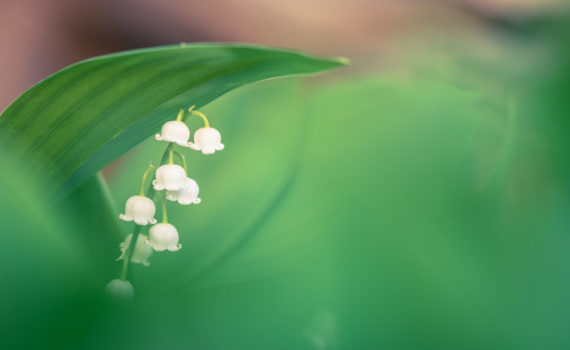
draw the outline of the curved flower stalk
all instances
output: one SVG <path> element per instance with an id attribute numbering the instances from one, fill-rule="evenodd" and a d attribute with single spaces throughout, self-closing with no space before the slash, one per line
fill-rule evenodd
<path id="1" fill-rule="evenodd" d="M 179 234 L 175 226 L 168 222 L 167 211 L 167 201 L 175 201 L 182 205 L 197 204 L 201 202 L 198 183 L 188 175 L 188 169 L 184 155 L 174 149 L 175 145 L 200 151 L 204 154 L 211 154 L 224 148 L 219 131 L 209 126 L 208 120 L 204 114 L 193 110 L 194 106 L 188 109 L 191 115 L 198 115 L 204 122 L 204 127 L 197 130 L 194 135 L 194 142 L 189 142 L 190 130 L 185 123 L 184 110 L 180 110 L 176 120 L 167 122 L 161 127 L 161 133 L 154 136 L 157 140 L 169 143 L 158 168 L 150 165 L 143 175 L 138 195 L 133 196 L 128 199 L 125 206 L 125 213 L 119 216 L 123 221 L 135 221 L 134 233 L 128 234 L 120 245 L 121 254 L 116 260 L 124 260 L 120 278 L 110 281 L 106 288 L 107 294 L 111 297 L 118 299 L 127 299 L 134 296 L 134 288 L 127 278 L 129 262 L 137 263 L 146 266 L 150 265 L 149 260 L 153 252 L 171 251 L 172 252 L 180 250 L 182 246 L 179 242 Z M 162 223 L 157 224 L 155 217 L 156 209 L 154 201 L 155 193 L 165 191 L 162 196 Z M 154 171 L 154 178 L 146 191 L 147 176 Z M 148 235 L 142 234 L 143 228 L 152 223 Z M 182 166 L 174 163 L 175 155 L 180 159 Z"/>

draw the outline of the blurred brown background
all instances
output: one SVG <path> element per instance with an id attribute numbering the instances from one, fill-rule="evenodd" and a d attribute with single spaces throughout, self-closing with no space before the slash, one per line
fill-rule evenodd
<path id="1" fill-rule="evenodd" d="M 562 1 L 516 0 L 427 1 L 341 0 L 290 0 L 286 2 L 261 0 L 218 0 L 208 1 L 174 0 L 159 1 L 143 0 L 110 0 L 88 1 L 58 0 L 2 0 L 0 11 L 0 74 L 2 81 L 0 88 L 0 110 L 4 110 L 10 102 L 32 85 L 52 73 L 74 62 L 90 57 L 118 51 L 150 46 L 199 41 L 248 42 L 301 49 L 316 54 L 350 57 L 364 66 L 378 57 L 389 57 L 391 53 L 402 49 L 402 38 L 417 37 L 417 32 L 440 30 L 462 32 L 515 26 L 518 18 L 556 10 Z"/>

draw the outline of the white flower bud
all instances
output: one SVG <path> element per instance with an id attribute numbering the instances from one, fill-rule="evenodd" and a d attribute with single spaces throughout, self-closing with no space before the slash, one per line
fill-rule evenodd
<path id="1" fill-rule="evenodd" d="M 150 199 L 144 196 L 133 196 L 128 199 L 126 203 L 125 214 L 120 214 L 120 219 L 124 220 L 129 222 L 134 220 L 136 224 L 140 225 L 155 224 L 156 220 L 154 219 L 154 215 L 156 210 L 154 202 Z"/>
<path id="2" fill-rule="evenodd" d="M 194 134 L 194 138 L 193 142 L 189 143 L 189 147 L 195 150 L 202 151 L 203 154 L 211 154 L 224 149 L 224 145 L 221 142 L 221 135 L 217 129 L 209 127 L 198 129 Z"/>
<path id="3" fill-rule="evenodd" d="M 179 204 L 184 205 L 194 204 L 198 204 L 202 201 L 198 197 L 199 191 L 199 187 L 195 180 L 191 179 L 192 178 L 187 177 L 185 181 L 184 187 L 177 191 L 167 191 L 167 199 L 173 201 L 178 201 Z"/>
<path id="4" fill-rule="evenodd" d="M 149 266 L 150 264 L 148 260 L 152 254 L 152 249 L 146 242 L 148 238 L 147 236 L 141 234 L 138 235 L 134 250 L 131 256 L 130 261 L 134 263 L 139 263 L 145 266 Z M 131 243 L 132 238 L 133 234 L 128 234 L 123 242 L 119 244 L 122 255 L 115 260 L 122 260 L 125 256 L 128 249 Z"/>
<path id="5" fill-rule="evenodd" d="M 178 243 L 179 237 L 178 233 L 176 229 L 173 225 L 166 223 L 160 223 L 151 227 L 149 233 L 149 238 L 147 242 L 154 250 L 159 252 L 164 250 L 175 251 L 179 250 L 182 246 Z"/>
<path id="6" fill-rule="evenodd" d="M 155 135 L 156 140 L 176 143 L 181 146 L 189 147 L 188 143 L 190 135 L 190 131 L 188 127 L 184 122 L 178 121 L 169 121 L 162 126 L 161 133 Z"/>
<path id="7" fill-rule="evenodd" d="M 118 279 L 114 279 L 107 284 L 106 288 L 106 292 L 109 297 L 115 299 L 122 300 L 131 299 L 134 295 L 134 289 L 132 285 L 129 281 L 125 281 Z"/>
<path id="8" fill-rule="evenodd" d="M 169 191 L 177 191 L 184 187 L 186 176 L 185 170 L 181 166 L 173 164 L 169 164 L 160 166 L 156 171 L 156 177 L 152 183 L 156 191 L 160 191 L 165 189 Z"/>

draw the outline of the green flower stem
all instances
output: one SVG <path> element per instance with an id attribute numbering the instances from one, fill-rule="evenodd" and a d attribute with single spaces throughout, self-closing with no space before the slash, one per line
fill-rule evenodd
<path id="1" fill-rule="evenodd" d="M 180 109 L 176 119 L 176 121 L 181 121 L 184 115 L 184 110 L 182 109 Z"/>
<path id="2" fill-rule="evenodd" d="M 151 163 L 149 166 L 149 167 L 145 172 L 142 178 L 139 192 L 139 196 L 144 196 L 144 188 L 148 175 L 150 172 L 155 170 L 155 168 Z"/>
<path id="3" fill-rule="evenodd" d="M 179 152 L 178 151 L 174 151 L 174 154 L 179 158 L 182 163 L 184 169 L 186 173 L 187 175 L 188 173 L 187 168 L 187 164 L 185 158 L 185 156 Z"/>
<path id="4" fill-rule="evenodd" d="M 162 156 L 160 164 L 162 165 L 166 164 L 166 163 L 169 158 L 170 154 L 173 149 L 174 144 L 172 143 L 170 143 L 167 147 L 165 151 Z M 170 164 L 172 164 L 171 162 Z"/>
<path id="5" fill-rule="evenodd" d="M 209 128 L 209 122 L 206 116 L 201 112 L 193 110 L 194 106 L 192 106 L 188 111 L 193 115 L 199 116 L 203 121 L 204 122 L 204 126 L 205 128 Z"/>
<path id="6" fill-rule="evenodd" d="M 174 164 L 173 160 L 173 156 L 174 148 L 173 150 L 173 145 L 172 142 L 169 146 L 169 161 L 168 161 L 170 165 Z"/>
<path id="7" fill-rule="evenodd" d="M 187 111 L 190 113 L 188 114 L 186 114 L 182 120 L 182 121 L 186 123 L 187 118 L 191 116 L 193 112 L 193 109 L 197 106 L 193 105 L 189 107 Z"/>
<path id="8" fill-rule="evenodd" d="M 166 149 L 162 156 L 160 164 L 162 165 L 166 164 L 167 159 L 168 159 L 170 147 L 170 144 Z"/>
<path id="9" fill-rule="evenodd" d="M 162 223 L 168 223 L 167 210 L 166 205 L 167 201 L 166 194 L 165 194 L 162 199 L 162 214 L 163 220 L 162 218 Z"/>
<path id="10" fill-rule="evenodd" d="M 127 279 L 128 267 L 131 255 L 135 248 L 137 240 L 142 228 L 142 226 L 135 224 L 135 226 L 131 240 L 131 241 L 123 259 L 122 271 L 121 272 L 120 279 L 124 281 Z"/>
<path id="11" fill-rule="evenodd" d="M 150 183 L 148 188 L 146 192 L 146 197 L 149 198 L 154 201 L 154 199 L 153 197 L 155 196 L 156 192 L 152 183 Z"/>

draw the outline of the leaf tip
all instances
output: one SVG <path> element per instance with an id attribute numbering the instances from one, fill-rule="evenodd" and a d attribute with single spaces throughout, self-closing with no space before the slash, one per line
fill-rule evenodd
<path id="1" fill-rule="evenodd" d="M 345 57 L 335 57 L 334 60 L 343 65 L 348 65 L 352 64 L 352 62 L 349 58 Z"/>

